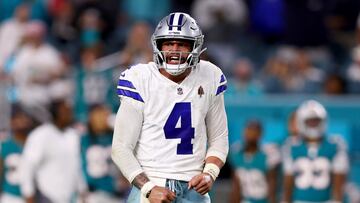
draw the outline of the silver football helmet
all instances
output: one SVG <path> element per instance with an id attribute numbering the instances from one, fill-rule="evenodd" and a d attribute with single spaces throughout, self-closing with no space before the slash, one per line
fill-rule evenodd
<path id="1" fill-rule="evenodd" d="M 299 134 L 305 137 L 314 139 L 322 137 L 324 134 L 326 129 L 327 113 L 323 105 L 318 102 L 314 100 L 310 100 L 303 102 L 299 107 L 296 112 L 296 121 L 298 126 Z M 320 119 L 320 123 L 316 126 L 311 126 L 307 125 L 306 121 L 309 119 L 314 119 L 312 118 L 316 118 Z"/>
<path id="2" fill-rule="evenodd" d="M 194 68 L 198 64 L 200 55 L 205 49 L 202 50 L 202 48 L 204 37 L 200 28 L 197 24 L 195 20 L 188 14 L 179 12 L 175 12 L 170 14 L 162 19 L 158 24 L 152 36 L 152 43 L 154 55 L 154 61 L 159 68 L 164 68 L 169 74 L 174 75 L 178 75 L 184 72 L 188 68 Z M 192 50 L 188 53 L 180 52 L 171 52 L 174 53 L 178 53 L 180 57 L 188 55 L 185 61 L 179 60 L 179 64 L 170 64 L 166 63 L 166 55 L 170 53 L 169 51 L 162 51 L 161 46 L 163 42 L 171 39 L 176 39 L 187 40 L 191 42 L 192 46 Z"/>

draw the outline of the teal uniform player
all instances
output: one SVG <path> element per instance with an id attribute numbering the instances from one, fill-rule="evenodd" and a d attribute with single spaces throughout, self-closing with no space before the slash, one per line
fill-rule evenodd
<path id="1" fill-rule="evenodd" d="M 112 169 L 111 152 L 112 134 L 107 135 L 95 136 L 86 135 L 81 138 L 81 148 L 82 166 L 87 182 L 90 191 L 102 191 L 107 192 L 111 194 L 115 193 L 116 189 L 116 181 L 110 171 L 117 171 Z"/>
<path id="2" fill-rule="evenodd" d="M 0 143 L 0 159 L 1 165 L 0 169 L 1 179 L 0 183 L 1 185 L 1 193 L 0 203 L 23 203 L 24 201 L 21 195 L 20 186 L 20 178 L 19 169 L 21 161 L 21 156 L 23 149 L 23 147 L 29 133 L 33 128 L 36 124 L 31 115 L 27 113 L 26 109 L 22 106 L 18 104 L 13 104 L 11 108 L 11 130 L 9 133 L 9 137 L 4 140 Z"/>
<path id="3" fill-rule="evenodd" d="M 110 107 L 112 112 L 116 111 L 119 105 L 118 99 L 113 86 L 116 86 L 117 76 L 118 74 L 114 68 L 112 68 L 101 70 L 86 70 L 84 67 L 80 66 L 74 75 L 74 80 L 76 87 L 74 99 L 74 104 L 75 116 L 78 121 L 85 123 L 88 117 L 89 110 L 92 105 L 101 103 L 105 104 Z"/>
<path id="4" fill-rule="evenodd" d="M 288 152 L 290 156 L 284 164 L 287 165 L 285 169 L 285 173 L 292 174 L 294 177 L 294 182 L 293 199 L 297 201 L 318 202 L 325 202 L 332 199 L 332 174 L 335 172 L 342 173 L 346 173 L 347 167 L 337 165 L 341 163 L 336 163 L 336 161 L 341 155 L 343 149 L 336 139 L 330 139 L 326 138 L 318 145 L 311 146 L 301 140 L 297 143 L 293 143 Z"/>
<path id="5" fill-rule="evenodd" d="M 283 167 L 285 176 L 284 180 L 284 202 L 314 202 L 318 203 L 333 202 L 342 202 L 344 187 L 345 176 L 348 170 L 349 166 L 345 144 L 338 138 L 325 136 L 327 113 L 324 107 L 318 101 L 310 100 L 301 104 L 296 113 L 296 120 L 299 132 L 300 138 L 287 143 L 284 148 L 284 154 Z"/>
<path id="6" fill-rule="evenodd" d="M 230 153 L 230 161 L 233 171 L 233 185 L 231 198 L 231 202 L 252 203 L 272 203 L 276 201 L 275 187 L 276 183 L 276 166 L 278 166 L 280 159 L 279 151 L 272 146 L 260 147 L 260 140 L 262 132 L 262 127 L 260 121 L 254 120 L 247 121 L 247 123 L 243 133 L 244 139 L 244 146 L 236 145 L 232 145 Z"/>
<path id="7" fill-rule="evenodd" d="M 260 150 L 253 154 L 247 154 L 241 149 L 232 159 L 232 165 L 235 170 L 235 175 L 239 177 L 242 190 L 243 202 L 256 203 L 267 203 L 268 197 L 268 192 L 267 173 L 271 167 L 268 163 L 268 155 L 261 150 Z"/>
<path id="8" fill-rule="evenodd" d="M 21 196 L 20 188 L 19 183 L 19 176 L 18 167 L 20 163 L 20 159 L 23 148 L 21 144 L 17 143 L 13 138 L 9 138 L 7 139 L 1 143 L 0 156 L 3 163 L 3 168 L 1 176 L 2 176 L 2 182 L 1 184 L 2 192 L 20 198 Z"/>
<path id="9" fill-rule="evenodd" d="M 112 161 L 111 158 L 112 132 L 108 122 L 109 117 L 111 114 L 111 110 L 106 106 L 102 104 L 98 104 L 90 107 L 88 126 L 88 131 L 81 139 L 81 149 L 82 167 L 90 193 L 88 198 L 90 203 L 93 202 L 105 202 L 110 203 L 115 202 L 119 203 L 127 191 L 126 184 L 122 180 L 124 179 Z"/>

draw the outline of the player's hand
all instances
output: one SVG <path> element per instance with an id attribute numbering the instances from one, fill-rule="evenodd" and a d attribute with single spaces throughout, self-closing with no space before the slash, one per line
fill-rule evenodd
<path id="1" fill-rule="evenodd" d="M 210 175 L 206 173 L 202 173 L 198 175 L 193 177 L 189 182 L 188 189 L 194 188 L 193 189 L 202 195 L 204 195 L 209 192 L 213 185 L 214 181 Z"/>
<path id="2" fill-rule="evenodd" d="M 171 203 L 174 199 L 175 201 L 176 196 L 175 192 L 169 190 L 163 187 L 157 186 L 155 186 L 151 191 L 151 192 L 148 199 L 150 202 L 151 203 Z"/>

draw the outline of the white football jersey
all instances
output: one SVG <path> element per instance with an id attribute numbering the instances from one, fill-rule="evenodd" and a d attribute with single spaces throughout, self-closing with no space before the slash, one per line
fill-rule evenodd
<path id="1" fill-rule="evenodd" d="M 123 72 L 120 76 L 117 88 L 118 94 L 121 98 L 130 98 L 139 105 L 140 102 L 144 117 L 141 133 L 137 142 L 134 153 L 142 168 L 149 177 L 168 178 L 187 181 L 202 171 L 207 150 L 207 137 L 209 129 L 206 126 L 206 117 L 212 105 L 219 98 L 223 99 L 223 93 L 226 89 L 226 79 L 221 70 L 216 66 L 209 62 L 201 60 L 196 68 L 179 84 L 172 81 L 161 74 L 158 69 L 155 63 L 141 64 L 132 67 Z M 227 133 L 226 127 L 216 134 Z"/>

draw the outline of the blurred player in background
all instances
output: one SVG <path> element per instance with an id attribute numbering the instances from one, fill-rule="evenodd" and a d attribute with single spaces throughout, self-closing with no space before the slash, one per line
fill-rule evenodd
<path id="1" fill-rule="evenodd" d="M 64 99 L 59 99 L 51 102 L 50 110 L 53 120 L 51 123 L 45 123 L 34 129 L 29 136 L 24 147 L 23 156 L 21 160 L 20 170 L 20 183 L 22 195 L 26 198 L 26 203 L 31 203 L 38 202 L 42 203 L 57 202 L 71 202 L 71 199 L 78 193 L 85 196 L 86 186 L 81 172 L 80 157 L 80 136 L 71 127 L 72 121 L 72 109 L 70 103 Z"/>
<path id="2" fill-rule="evenodd" d="M 226 78 L 218 67 L 207 61 L 200 60 L 200 54 L 202 53 L 203 35 L 195 20 L 186 13 L 172 13 L 160 21 L 153 34 L 152 40 L 154 55 L 154 62 L 134 66 L 122 73 L 118 83 L 118 93 L 121 99 L 121 104 L 116 118 L 113 141 L 112 158 L 133 187 L 128 199 L 129 203 L 150 202 L 168 202 L 175 201 L 181 203 L 200 203 L 211 202 L 208 193 L 226 160 L 228 149 L 228 137 L 227 120 L 224 105 L 223 93 L 226 89 Z"/>
<path id="3" fill-rule="evenodd" d="M 231 150 L 230 161 L 231 159 L 231 164 L 234 170 L 231 197 L 231 203 L 238 203 L 242 202 L 251 203 L 276 203 L 276 184 L 277 176 L 276 167 L 280 161 L 280 157 L 275 154 L 269 154 L 260 147 L 260 141 L 262 134 L 262 126 L 259 120 L 249 120 L 246 124 L 243 134 L 244 138 L 244 146 Z"/>
<path id="4" fill-rule="evenodd" d="M 288 118 L 287 121 L 287 136 L 282 145 L 283 151 L 285 147 L 285 152 L 286 150 L 286 148 L 291 145 L 299 142 L 299 139 L 301 139 L 298 128 L 297 124 L 296 115 L 296 110 L 295 110 L 290 113 Z"/>
<path id="5" fill-rule="evenodd" d="M 297 139 L 299 135 L 299 132 L 296 121 L 296 111 L 294 111 L 290 113 L 290 116 L 289 116 L 287 125 L 288 135 L 290 138 L 291 139 Z"/>
<path id="6" fill-rule="evenodd" d="M 319 102 L 312 100 L 303 102 L 296 112 L 296 121 L 300 138 L 296 142 L 288 143 L 290 145 L 284 147 L 284 157 L 283 166 L 284 171 L 283 202 L 327 202 L 331 201 L 341 203 L 343 198 L 344 185 L 349 166 L 345 144 L 335 137 L 326 137 L 325 134 L 327 122 L 327 112 L 323 106 Z"/>
<path id="7" fill-rule="evenodd" d="M 88 203 L 115 203 L 115 202 L 119 203 L 124 202 L 120 195 L 124 195 L 129 189 L 129 185 L 117 169 L 111 158 L 112 130 L 108 121 L 112 111 L 106 106 L 101 104 L 97 104 L 90 107 L 88 126 L 88 131 L 85 135 L 81 137 L 81 148 L 82 168 L 85 174 L 86 180 L 89 190 Z"/>
<path id="8" fill-rule="evenodd" d="M 18 167 L 20 163 L 22 151 L 28 135 L 35 125 L 33 118 L 28 114 L 20 104 L 14 104 L 11 109 L 12 112 L 11 117 L 11 129 L 10 136 L 0 144 L 0 166 L 1 180 L 0 178 L 1 186 L 1 194 L 0 203 L 24 203 L 20 190 L 20 184 Z"/>

